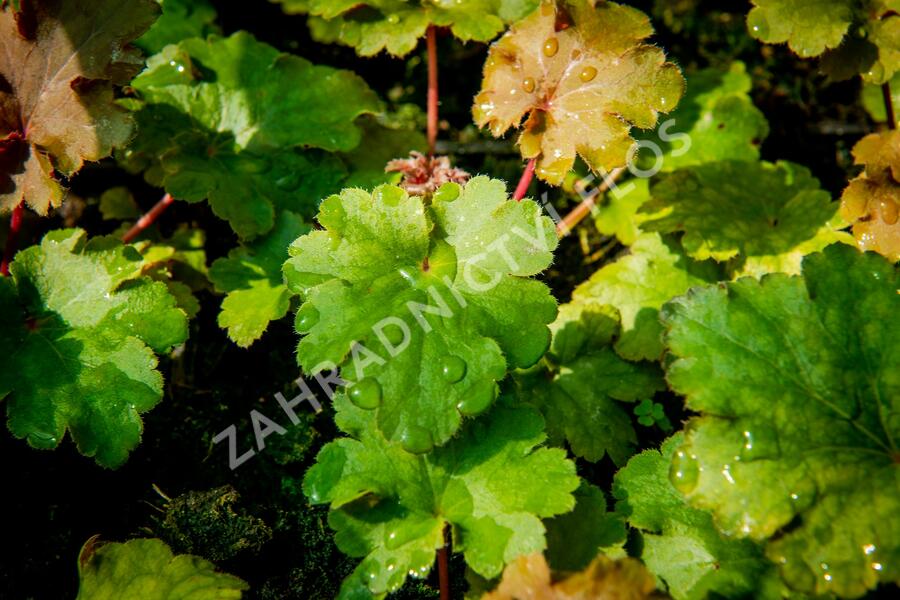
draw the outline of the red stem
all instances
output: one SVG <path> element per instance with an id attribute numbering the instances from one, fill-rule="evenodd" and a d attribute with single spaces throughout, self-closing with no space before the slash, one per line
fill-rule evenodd
<path id="1" fill-rule="evenodd" d="M 626 168 L 617 168 L 604 177 L 604 181 L 594 192 L 589 195 L 557 224 L 557 233 L 560 237 L 564 237 L 570 233 L 584 218 L 592 212 L 597 197 L 604 193 L 621 177 Z"/>
<path id="2" fill-rule="evenodd" d="M 427 135 L 429 154 L 434 156 L 438 129 L 438 103 L 439 99 L 438 90 L 438 71 L 437 56 L 436 29 L 434 25 L 430 25 L 427 30 L 428 78 L 427 109 Z"/>
<path id="3" fill-rule="evenodd" d="M 134 226 L 129 229 L 122 237 L 123 243 L 129 243 L 135 239 L 140 233 L 156 221 L 159 216 L 174 202 L 174 198 L 170 194 L 166 193 L 160 201 L 137 221 Z"/>
<path id="4" fill-rule="evenodd" d="M 443 529 L 444 545 L 438 551 L 437 557 L 438 561 L 440 592 L 440 600 L 450 600 L 450 586 L 449 577 L 448 550 L 451 543 L 450 536 L 449 525 Z"/>
<path id="5" fill-rule="evenodd" d="M 894 109 L 890 84 L 887 82 L 883 84 L 882 89 L 888 123 L 889 128 L 894 130 L 897 129 L 897 122 Z"/>
<path id="6" fill-rule="evenodd" d="M 536 158 L 532 158 L 528 162 L 517 186 L 513 196 L 514 200 L 518 201 L 522 200 L 525 196 L 532 180 L 536 165 Z"/>
<path id="7" fill-rule="evenodd" d="M 4 253 L 0 267 L 0 272 L 4 276 L 9 276 L 9 266 L 16 252 L 16 242 L 23 218 L 24 209 L 21 203 L 13 209 L 10 221 L 10 225 Z"/>

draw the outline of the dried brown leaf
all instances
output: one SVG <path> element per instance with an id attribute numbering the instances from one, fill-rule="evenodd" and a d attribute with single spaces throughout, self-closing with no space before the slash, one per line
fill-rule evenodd
<path id="1" fill-rule="evenodd" d="M 0 10 L 0 209 L 9 210 L 24 201 L 37 212 L 44 215 L 50 206 L 59 206 L 64 192 L 57 175 L 70 176 L 79 170 L 85 161 L 95 161 L 110 154 L 114 146 L 124 144 L 130 137 L 132 124 L 128 114 L 114 103 L 113 83 L 126 83 L 141 66 L 140 54 L 128 45 L 150 26 L 158 13 L 158 4 L 151 0 L 93 0 L 89 2 L 54 0 L 23 0 L 20 11 L 9 5 Z"/>

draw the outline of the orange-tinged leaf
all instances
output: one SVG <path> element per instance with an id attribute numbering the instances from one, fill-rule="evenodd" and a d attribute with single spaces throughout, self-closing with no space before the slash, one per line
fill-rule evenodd
<path id="1" fill-rule="evenodd" d="M 562 1 L 545 1 L 537 11 L 516 25 L 492 46 L 485 69 L 482 90 L 475 100 L 473 111 L 476 122 L 498 137 L 525 120 L 519 143 L 523 158 L 538 158 L 537 175 L 550 183 L 559 184 L 572 166 L 577 153 L 595 170 L 610 170 L 624 165 L 633 140 L 630 135 L 631 125 L 649 129 L 656 125 L 659 113 L 674 110 L 683 92 L 684 82 L 678 67 L 667 61 L 662 49 L 641 42 L 654 32 L 646 15 L 635 9 L 610 2 L 599 3 L 595 8 L 589 0 Z"/>
<path id="2" fill-rule="evenodd" d="M 654 578 L 640 562 L 631 558 L 615 560 L 600 555 L 585 569 L 555 583 L 551 580 L 551 573 L 543 554 L 533 554 L 520 557 L 505 568 L 501 582 L 496 590 L 483 596 L 482 600 L 651 600 L 666 597 L 656 592 Z"/>
<path id="3" fill-rule="evenodd" d="M 19 11 L 8 5 L 0 10 L 0 209 L 8 211 L 24 201 L 38 213 L 45 214 L 50 206 L 59 206 L 64 191 L 56 175 L 70 176 L 79 170 L 85 161 L 96 161 L 110 154 L 114 146 L 124 144 L 131 135 L 132 123 L 126 112 L 114 104 L 113 83 L 126 83 L 141 66 L 140 54 L 128 45 L 151 25 L 158 12 L 158 4 L 151 0 L 68 2 L 61 0 L 23 0 Z"/>
<path id="4" fill-rule="evenodd" d="M 861 249 L 875 251 L 894 261 L 900 261 L 900 184 L 900 130 L 869 135 L 861 140 L 853 149 L 856 164 L 865 165 L 865 171 L 848 185 L 842 196 L 841 214 L 844 219 L 853 223 L 853 233 Z"/>

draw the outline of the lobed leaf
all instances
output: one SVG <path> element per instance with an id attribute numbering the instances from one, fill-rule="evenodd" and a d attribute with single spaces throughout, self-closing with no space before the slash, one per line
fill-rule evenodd
<path id="1" fill-rule="evenodd" d="M 551 328 L 555 334 L 546 361 L 540 367 L 515 374 L 521 399 L 536 406 L 545 417 L 551 439 L 560 445 L 565 439 L 575 455 L 596 463 L 607 453 L 616 464 L 624 464 L 633 452 L 637 439 L 630 417 L 630 409 L 626 409 L 619 403 L 632 402 L 651 397 L 666 386 L 656 365 L 631 363 L 620 358 L 612 349 L 612 343 L 619 333 L 618 315 L 608 306 L 586 302 L 563 305 L 558 318 Z"/>
<path id="2" fill-rule="evenodd" d="M 651 187 L 652 200 L 640 209 L 646 213 L 656 213 L 642 223 L 643 230 L 667 233 L 683 231 L 682 244 L 688 255 L 698 260 L 715 259 L 719 262 L 737 258 L 736 273 L 759 275 L 770 272 L 798 273 L 802 257 L 837 241 L 846 241 L 846 235 L 838 231 L 845 225 L 838 214 L 838 206 L 805 167 L 784 161 L 778 163 L 723 161 L 679 170 L 663 178 Z"/>
<path id="3" fill-rule="evenodd" d="M 149 27 L 158 13 L 157 4 L 151 0 L 135 0 L 124 6 L 113 0 L 99 0 L 82 5 L 60 0 L 28 0 L 19 8 L 4 4 L 0 8 L 0 210 L 9 211 L 23 202 L 42 216 L 51 208 L 61 204 L 65 192 L 58 175 L 68 177 L 79 171 L 85 161 L 96 161 L 109 155 L 114 147 L 123 145 L 131 138 L 132 124 L 129 114 L 114 103 L 113 85 L 126 83 L 141 66 L 140 56 L 128 45 Z"/>
<path id="4" fill-rule="evenodd" d="M 98 464 L 112 468 L 120 466 L 139 441 L 142 429 L 140 414 L 153 408 L 162 398 L 163 385 L 155 353 L 164 353 L 187 338 L 187 320 L 164 284 L 141 276 L 145 263 L 134 248 L 101 238 L 88 242 L 82 230 L 59 230 L 47 234 L 40 245 L 19 252 L 10 267 L 11 277 L 0 280 L 0 303 L 8 318 L 0 332 L 0 350 L 6 358 L 0 377 L 0 397 L 5 396 L 9 430 L 36 448 L 56 448 L 68 429 L 81 454 L 94 457 Z"/>
<path id="5" fill-rule="evenodd" d="M 324 227 L 294 241 L 284 270 L 287 284 L 305 300 L 297 314 L 297 330 L 304 335 L 298 346 L 298 362 L 310 374 L 339 364 L 343 377 L 359 387 L 349 393 L 360 404 L 377 411 L 377 425 L 390 441 L 401 440 L 409 451 L 424 452 L 447 441 L 459 427 L 463 415 L 472 416 L 489 409 L 508 368 L 531 366 L 541 358 L 549 343 L 548 324 L 556 315 L 556 304 L 545 285 L 528 278 L 549 266 L 557 241 L 552 222 L 533 201 L 511 202 L 501 181 L 476 176 L 463 187 L 447 183 L 434 195 L 429 206 L 395 186 L 379 186 L 372 194 L 358 189 L 348 189 L 323 201 L 317 221 Z"/>
<path id="6" fill-rule="evenodd" d="M 900 279 L 894 267 L 880 257 L 838 244 L 803 260 L 803 277 L 778 274 L 695 290 L 662 308 L 671 359 L 666 377 L 674 390 L 685 395 L 687 408 L 700 414 L 687 423 L 684 444 L 674 453 L 671 472 L 674 484 L 692 506 L 711 511 L 720 530 L 727 535 L 765 542 L 767 556 L 777 564 L 788 586 L 804 593 L 857 597 L 881 583 L 900 581 L 900 456 L 898 452 L 900 396 L 900 325 L 894 317 L 900 309 Z"/>
<path id="7" fill-rule="evenodd" d="M 208 198 L 215 214 L 227 220 L 241 237 L 252 237 L 269 231 L 281 209 L 308 214 L 320 199 L 339 186 L 347 171 L 338 157 L 318 152 L 301 152 L 303 148 L 312 147 L 330 151 L 351 151 L 360 143 L 362 132 L 356 118 L 380 110 L 380 101 L 362 79 L 350 72 L 312 64 L 297 56 L 284 54 L 241 31 L 227 38 L 189 39 L 168 47 L 150 59 L 147 69 L 132 82 L 141 99 L 137 116 L 141 132 L 124 157 L 136 169 L 147 169 L 150 182 L 163 186 L 175 197 L 194 202 Z"/>
<path id="8" fill-rule="evenodd" d="M 132 539 L 125 543 L 105 543 L 96 548 L 92 539 L 84 546 L 79 561 L 80 586 L 76 600 L 118 600 L 124 598 L 139 598 L 143 600 L 238 600 L 248 587 L 245 582 L 231 575 L 217 572 L 213 564 L 199 557 L 190 555 L 174 555 L 167 545 L 158 539 Z"/>
<path id="9" fill-rule="evenodd" d="M 359 410 L 343 400 L 338 402 L 338 410 L 355 412 L 361 424 L 355 438 L 342 438 L 325 445 L 304 480 L 304 490 L 311 502 L 330 505 L 329 523 L 336 531 L 336 543 L 343 552 L 363 559 L 344 587 L 348 591 L 363 583 L 370 593 L 380 594 L 398 589 L 409 576 L 424 578 L 430 570 L 437 549 L 442 546 L 444 525 L 452 526 L 454 548 L 464 554 L 467 564 L 483 577 L 498 577 L 505 564 L 522 555 L 543 550 L 546 544 L 541 518 L 563 513 L 573 508 L 572 492 L 579 486 L 573 463 L 566 459 L 563 450 L 538 448 L 544 438 L 542 419 L 536 411 L 526 407 L 499 406 L 464 430 L 461 435 L 426 456 L 416 456 L 387 441 L 373 426 L 371 414 Z"/>
<path id="10" fill-rule="evenodd" d="M 384 50 L 395 56 L 402 57 L 412 51 L 429 26 L 448 27 L 454 36 L 464 41 L 488 41 L 502 31 L 506 23 L 522 18 L 536 7 L 539 0 L 366 0 L 362 2 L 346 0 L 272 0 L 281 3 L 285 11 L 292 14 L 305 13 L 310 15 L 309 25 L 314 39 L 327 43 L 335 42 L 353 47 L 360 56 L 372 56 Z"/>
<path id="11" fill-rule="evenodd" d="M 511 28 L 491 49 L 485 68 L 482 90 L 475 99 L 473 114 L 480 127 L 488 126 L 496 137 L 525 121 L 518 141 L 523 158 L 537 158 L 536 174 L 544 180 L 558 185 L 573 165 L 577 154 L 595 171 L 600 172 L 623 166 L 633 142 L 630 136 L 631 125 L 648 129 L 656 125 L 659 113 L 673 110 L 683 94 L 684 82 L 678 67 L 666 61 L 663 51 L 642 41 L 654 32 L 646 15 L 636 9 L 605 1 L 594 7 L 590 0 L 545 1 L 537 11 Z"/>
<path id="12" fill-rule="evenodd" d="M 864 172 L 852 181 L 843 193 L 840 212 L 842 217 L 853 224 L 853 234 L 860 249 L 876 251 L 896 263 L 900 258 L 900 225 L 897 220 L 900 213 L 900 134 L 896 130 L 868 135 L 854 147 L 853 152 L 856 164 L 865 166 Z"/>
<path id="13" fill-rule="evenodd" d="M 271 232 L 251 244 L 243 245 L 230 251 L 228 257 L 217 259 L 210 268 L 209 277 L 218 292 L 226 294 L 218 319 L 219 326 L 227 329 L 229 338 L 242 347 L 247 347 L 261 337 L 270 322 L 284 317 L 288 311 L 292 294 L 284 283 L 281 268 L 288 255 L 288 245 L 299 236 L 309 231 L 309 227 L 295 214 L 285 211 L 280 216 Z"/>

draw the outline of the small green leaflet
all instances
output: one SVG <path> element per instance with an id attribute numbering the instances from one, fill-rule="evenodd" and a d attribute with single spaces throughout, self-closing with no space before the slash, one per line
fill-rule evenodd
<path id="1" fill-rule="evenodd" d="M 125 543 L 104 543 L 98 547 L 91 539 L 82 550 L 79 559 L 79 571 L 80 585 L 76 600 L 116 600 L 129 599 L 152 600 L 239 600 L 248 585 L 238 577 L 215 571 L 215 565 L 199 557 L 191 555 L 174 555 L 166 544 L 156 538 L 132 539 Z"/>
<path id="2" fill-rule="evenodd" d="M 382 105 L 372 90 L 356 74 L 313 64 L 297 56 L 284 54 L 241 31 L 227 38 L 190 39 L 167 47 L 149 60 L 147 69 L 132 82 L 141 100 L 135 106 L 140 133 L 123 157 L 135 170 L 148 169 L 148 181 L 165 187 L 174 197 L 194 202 L 208 198 L 214 213 L 227 220 L 242 238 L 263 234 L 273 226 L 276 213 L 281 210 L 309 213 L 320 199 L 337 188 L 346 174 L 344 165 L 336 156 L 302 149 L 309 147 L 330 151 L 351 151 L 359 144 L 363 130 L 355 122 L 360 115 L 378 112 Z"/>
<path id="3" fill-rule="evenodd" d="M 219 33 L 219 29 L 215 24 L 216 12 L 210 0 L 157 0 L 162 8 L 162 14 L 146 33 L 134 43 L 149 55 L 159 52 L 167 45 L 180 42 L 185 39 Z"/>
<path id="4" fill-rule="evenodd" d="M 780 600 L 782 586 L 774 564 L 767 560 L 760 545 L 749 540 L 728 538 L 716 530 L 711 514 L 689 506 L 669 482 L 669 466 L 676 448 L 683 442 L 684 435 L 679 433 L 665 441 L 660 450 L 648 450 L 631 458 L 627 466 L 616 474 L 612 492 L 617 499 L 616 512 L 624 516 L 630 525 L 641 531 L 641 558 L 652 572 L 665 583 L 670 594 L 677 600 L 704 600 L 711 597 L 739 598 L 751 596 L 760 599 Z"/>
<path id="5" fill-rule="evenodd" d="M 463 416 L 473 416 L 487 410 L 495 399 L 497 383 L 510 368 L 531 366 L 541 358 L 549 343 L 548 325 L 556 316 L 556 304 L 545 284 L 528 278 L 549 266 L 557 240 L 552 221 L 531 200 L 510 201 L 503 182 L 477 176 L 464 187 L 448 183 L 437 191 L 428 206 L 396 186 L 380 186 L 372 193 L 350 188 L 323 201 L 317 221 L 325 228 L 299 238 L 290 248 L 291 258 L 284 267 L 287 284 L 305 300 L 297 314 L 297 330 L 304 335 L 298 346 L 298 361 L 308 375 L 338 365 L 343 378 L 356 383 L 349 393 L 356 403 L 377 410 L 378 427 L 392 441 L 400 440 L 410 452 L 424 452 L 447 441 L 459 427 Z"/>
<path id="6" fill-rule="evenodd" d="M 162 398 L 163 378 L 157 370 L 157 353 L 164 353 L 187 338 L 187 320 L 164 284 L 140 275 L 145 262 L 134 248 L 103 237 L 88 243 L 82 230 L 59 230 L 46 234 L 41 244 L 19 252 L 10 267 L 11 277 L 0 280 L 0 305 L 7 318 L 0 333 L 0 350 L 5 358 L 0 377 L 0 396 L 5 396 L 9 431 L 38 448 L 56 448 L 68 429 L 81 454 L 94 457 L 100 465 L 111 468 L 119 467 L 139 441 L 142 429 L 140 414 L 153 408 Z"/>
<path id="7" fill-rule="evenodd" d="M 849 235 L 839 231 L 845 224 L 838 214 L 839 202 L 833 202 L 806 167 L 783 161 L 776 164 L 761 162 L 721 161 L 678 170 L 662 178 L 651 187 L 652 200 L 642 207 L 641 211 L 652 215 L 641 224 L 643 230 L 667 233 L 683 230 L 682 244 L 688 256 L 700 260 L 732 261 L 730 266 L 737 275 L 759 275 L 772 272 L 798 273 L 803 256 L 838 241 L 853 243 Z"/>
<path id="8" fill-rule="evenodd" d="M 371 593 L 380 594 L 398 589 L 409 576 L 424 578 L 433 564 L 436 550 L 442 545 L 444 525 L 452 525 L 454 549 L 463 553 L 469 567 L 486 578 L 498 577 L 505 564 L 522 555 L 545 549 L 545 529 L 540 519 L 571 511 L 574 505 L 572 493 L 580 484 L 573 463 L 565 458 L 565 451 L 538 447 L 544 439 L 542 418 L 530 407 L 509 407 L 501 403 L 484 417 L 469 423 L 459 436 L 425 456 L 412 455 L 385 440 L 373 426 L 371 412 L 360 416 L 370 421 L 360 428 L 359 439 L 343 438 L 325 445 L 304 480 L 304 490 L 312 503 L 330 505 L 329 524 L 335 529 L 337 546 L 348 555 L 363 558 L 340 597 L 351 598 L 350 590 L 364 583 Z"/>
<path id="9" fill-rule="evenodd" d="M 270 321 L 280 319 L 286 315 L 290 306 L 291 294 L 284 283 L 281 268 L 288 255 L 288 245 L 299 236 L 309 231 L 309 227 L 295 214 L 286 211 L 281 213 L 272 231 L 250 244 L 241 246 L 231 251 L 227 257 L 216 260 L 210 268 L 209 276 L 217 291 L 226 294 L 218 320 L 220 326 L 227 329 L 229 337 L 241 347 L 248 347 L 263 334 Z"/>
<path id="10" fill-rule="evenodd" d="M 612 349 L 613 341 L 619 333 L 618 315 L 610 307 L 592 303 L 575 303 L 561 306 L 559 318 L 551 327 L 554 333 L 553 341 L 545 361 L 539 367 L 515 374 L 520 399 L 536 406 L 544 415 L 552 441 L 558 444 L 567 441 L 575 455 L 595 463 L 608 453 L 616 464 L 623 465 L 633 452 L 637 439 L 630 416 L 631 408 L 623 407 L 619 402 L 633 402 L 650 397 L 666 387 L 658 367 L 648 363 L 634 363 L 623 360 Z"/>
<path id="11" fill-rule="evenodd" d="M 887 118 L 886 107 L 881 85 L 867 84 L 863 87 L 861 97 L 863 105 L 873 120 L 880 123 L 887 123 Z M 900 72 L 894 75 L 889 84 L 891 91 L 893 105 L 896 107 L 897 124 L 900 125 Z"/>
<path id="12" fill-rule="evenodd" d="M 654 232 L 640 235 L 630 249 L 629 254 L 603 267 L 575 289 L 572 300 L 579 303 L 611 306 L 617 310 L 621 318 L 621 333 L 615 341 L 615 351 L 627 360 L 659 360 L 663 353 L 662 330 L 657 313 L 664 303 L 693 287 L 715 282 L 723 278 L 723 270 L 711 261 L 698 262 L 686 256 L 678 242 L 668 237 L 663 238 Z"/>
<path id="13" fill-rule="evenodd" d="M 384 50 L 395 56 L 401 57 L 412 51 L 429 26 L 449 27 L 454 36 L 464 41 L 488 41 L 501 32 L 506 24 L 524 17 L 539 4 L 539 0 L 366 0 L 362 2 L 354 0 L 273 0 L 282 4 L 286 13 L 310 13 L 309 25 L 313 36 L 317 41 L 328 43 L 336 42 L 353 47 L 360 56 L 372 56 Z"/>
<path id="14" fill-rule="evenodd" d="M 765 541 L 767 556 L 777 564 L 788 586 L 804 593 L 857 597 L 881 583 L 900 582 L 900 380 L 900 278 L 895 267 L 879 256 L 839 244 L 803 259 L 803 277 L 774 274 L 760 280 L 745 278 L 723 286 L 697 289 L 665 306 L 662 312 L 671 359 L 666 378 L 674 390 L 686 396 L 686 408 L 701 415 L 688 421 L 684 443 L 673 456 L 671 472 L 674 484 L 692 506 L 712 511 L 717 527 L 727 535 Z"/>

